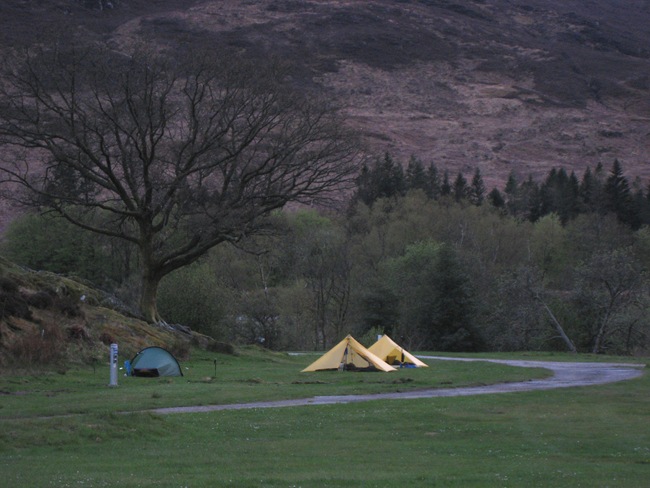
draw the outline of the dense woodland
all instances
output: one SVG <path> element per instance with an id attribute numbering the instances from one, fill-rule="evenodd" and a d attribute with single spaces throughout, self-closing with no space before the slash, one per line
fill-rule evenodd
<path id="1" fill-rule="evenodd" d="M 414 157 L 409 162 L 395 161 L 388 153 L 361 170 L 353 197 L 340 209 L 302 209 L 274 212 L 268 234 L 215 247 L 200 260 L 163 278 L 158 295 L 159 314 L 169 323 L 180 323 L 224 341 L 261 344 L 272 349 L 324 349 L 350 333 L 370 343 L 377 333 L 386 333 L 415 350 L 474 351 L 550 350 L 626 354 L 647 353 L 650 347 L 649 301 L 647 269 L 650 264 L 650 190 L 637 181 L 629 182 L 618 160 L 606 169 L 600 164 L 579 176 L 562 168 L 552 170 L 543 181 L 519 180 L 512 174 L 503 189 L 486 189 L 478 169 L 471 175 L 452 175 L 433 164 L 426 165 Z M 5 235 L 2 253 L 23 265 L 84 278 L 114 294 L 123 304 L 137 308 L 139 256 L 123 242 L 88 233 L 50 214 L 30 214 L 14 222 Z"/>

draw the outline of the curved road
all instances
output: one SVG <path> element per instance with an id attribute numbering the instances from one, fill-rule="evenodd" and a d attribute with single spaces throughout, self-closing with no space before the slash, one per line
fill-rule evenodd
<path id="1" fill-rule="evenodd" d="M 538 361 L 497 360 L 462 358 L 453 358 L 433 356 L 418 356 L 423 359 L 463 361 L 486 361 L 520 367 L 543 368 L 551 370 L 554 374 L 550 378 L 518 382 L 471 387 L 421 390 L 408 392 L 356 395 L 322 396 L 300 399 L 238 404 L 160 408 L 150 411 L 158 414 L 189 413 L 262 408 L 274 408 L 295 406 L 337 404 L 387 399 L 409 399 L 459 396 L 541 390 L 594 385 L 616 382 L 636 378 L 643 374 L 644 364 L 602 363 L 573 363 Z"/>

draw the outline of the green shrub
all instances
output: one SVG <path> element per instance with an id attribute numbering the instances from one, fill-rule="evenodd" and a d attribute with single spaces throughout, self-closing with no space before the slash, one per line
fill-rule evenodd
<path id="1" fill-rule="evenodd" d="M 91 281 L 100 286 L 106 287 L 110 284 L 121 282 L 125 272 L 119 264 L 119 259 L 115 257 L 119 244 L 83 230 L 60 218 L 48 215 L 27 214 L 12 222 L 6 230 L 1 251 L 10 260 L 36 270 L 43 270 L 61 274 L 77 276 Z"/>
<path id="2" fill-rule="evenodd" d="M 170 323 L 178 323 L 217 339 L 222 339 L 223 333 L 219 324 L 224 315 L 223 298 L 224 293 L 220 288 L 214 272 L 205 264 L 199 263 L 179 270 L 166 277 L 161 283 L 158 292 L 158 309 L 164 320 Z"/>

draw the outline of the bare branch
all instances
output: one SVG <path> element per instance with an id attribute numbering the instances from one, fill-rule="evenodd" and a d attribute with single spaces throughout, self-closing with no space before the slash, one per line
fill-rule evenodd
<path id="1" fill-rule="evenodd" d="M 291 202 L 314 202 L 352 186 L 358 155 L 354 143 L 330 107 L 305 100 L 285 89 L 276 67 L 254 67 L 224 58 L 216 59 L 205 56 L 182 62 L 160 58 L 150 53 L 116 54 L 104 48 L 51 56 L 47 51 L 29 53 L 22 63 L 19 56 L 7 63 L 6 82 L 0 90 L 0 140 L 7 153 L 24 154 L 0 166 L 5 181 L 25 188 L 34 197 L 33 204 L 55 210 L 80 227 L 124 239 L 138 245 L 148 280 L 156 282 L 164 275 L 197 259 L 212 247 L 224 241 L 235 241 L 264 229 L 265 216 Z"/>

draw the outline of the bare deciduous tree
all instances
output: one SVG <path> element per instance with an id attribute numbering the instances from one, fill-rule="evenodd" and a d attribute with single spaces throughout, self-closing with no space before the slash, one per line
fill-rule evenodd
<path id="1" fill-rule="evenodd" d="M 578 268 L 578 281 L 576 293 L 576 299 L 583 313 L 593 319 L 593 327 L 590 333 L 592 337 L 591 352 L 597 354 L 605 351 L 608 342 L 615 336 L 625 336 L 631 330 L 638 319 L 631 310 L 642 308 L 642 316 L 645 315 L 645 277 L 640 264 L 627 249 L 594 253 L 590 260 Z"/>
<path id="2" fill-rule="evenodd" d="M 66 53 L 41 50 L 5 60 L 0 95 L 0 141 L 5 149 L 1 167 L 4 182 L 26 189 L 30 204 L 53 210 L 82 228 L 127 241 L 138 247 L 142 270 L 140 310 L 149 321 L 159 321 L 155 296 L 162 276 L 191 263 L 220 242 L 235 241 L 265 229 L 265 216 L 291 202 L 313 202 L 348 187 L 357 168 L 355 146 L 331 108 L 302 98 L 285 89 L 278 65 L 252 66 L 229 59 L 203 56 L 180 62 L 149 53 L 118 55 L 105 49 Z"/>
<path id="3" fill-rule="evenodd" d="M 352 264 L 349 251 L 349 243 L 341 231 L 333 221 L 303 212 L 294 222 L 294 235 L 292 252 L 298 275 L 304 281 L 306 295 L 309 301 L 304 306 L 310 312 L 313 325 L 313 348 L 327 348 L 332 340 L 337 341 L 342 336 L 350 305 Z"/>

